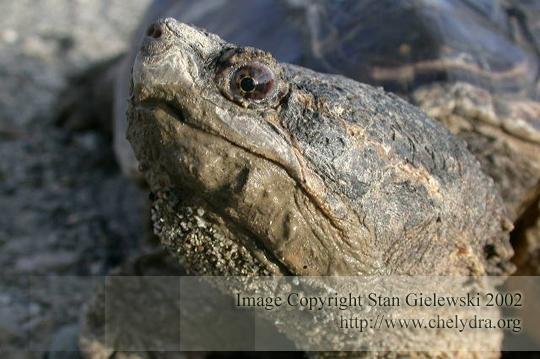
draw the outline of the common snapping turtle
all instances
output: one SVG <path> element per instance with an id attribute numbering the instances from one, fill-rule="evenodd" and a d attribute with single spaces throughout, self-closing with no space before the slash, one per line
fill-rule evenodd
<path id="1" fill-rule="evenodd" d="M 410 104 L 396 96 L 338 75 L 323 74 L 293 65 L 279 63 L 267 52 L 226 42 L 215 35 L 168 18 L 150 25 L 133 66 L 127 134 L 146 179 L 157 196 L 153 212 L 157 235 L 195 274 L 350 276 L 375 275 L 494 275 L 510 273 L 508 260 L 512 253 L 508 240 L 509 222 L 492 180 L 482 172 L 477 161 L 466 149 L 464 143 Z M 482 337 L 484 347 L 495 352 L 500 346 L 500 336 Z M 286 328 L 296 333 L 302 329 L 302 322 L 296 322 L 296 326 Z M 455 338 L 453 334 L 437 334 L 438 339 Z M 191 217 L 203 223 L 188 226 Z"/>
<path id="2" fill-rule="evenodd" d="M 156 228 L 165 244 L 177 251 L 195 272 L 222 274 L 354 274 L 427 273 L 494 274 L 507 273 L 510 251 L 505 237 L 510 227 L 495 190 L 461 143 L 397 97 L 341 77 L 325 75 L 289 65 L 278 65 L 268 54 L 249 48 L 239 48 L 207 34 L 167 20 L 145 29 L 147 37 L 135 69 L 131 138 L 147 178 L 158 194 L 155 207 Z M 183 2 L 157 1 L 147 20 L 158 16 L 169 16 L 207 28 L 234 42 L 258 47 L 276 54 L 276 58 L 383 86 L 418 104 L 465 140 L 503 196 L 512 222 L 538 197 L 538 163 L 537 44 L 532 21 L 521 8 L 534 6 L 525 2 L 321 2 L 317 1 L 249 2 Z M 132 171 L 137 165 L 123 142 L 125 121 L 122 110 L 117 110 L 117 149 L 124 168 Z M 270 99 L 259 94 L 260 79 L 271 90 Z M 397 22 L 403 26 L 381 29 L 382 22 Z M 188 224 L 204 217 L 211 225 Z M 120 76 L 120 94 L 128 79 Z M 257 66 L 237 69 L 253 60 Z M 232 87 L 229 75 L 238 79 Z M 116 105 L 123 106 L 123 94 Z M 189 62 L 191 67 L 179 68 Z"/>
<path id="3" fill-rule="evenodd" d="M 291 65 L 280 65 L 268 53 L 252 48 L 239 47 L 169 18 L 154 24 L 149 30 L 133 66 L 128 135 L 145 177 L 154 191 L 171 188 L 186 201 L 216 216 L 216 231 L 244 243 L 268 271 L 301 275 L 440 274 L 497 274 L 506 272 L 506 261 L 511 254 L 506 236 L 509 224 L 491 180 L 483 174 L 474 158 L 460 141 L 403 100 L 340 76 L 322 74 Z M 237 267 L 232 261 L 228 266 L 234 275 Z M 219 245 L 215 237 L 211 245 Z M 443 257 L 447 265 L 439 265 Z"/>
<path id="4" fill-rule="evenodd" d="M 525 268 L 528 263 L 534 263 L 538 239 L 530 238 L 531 228 L 537 222 L 540 191 L 540 114 L 538 77 L 540 33 L 540 8 L 535 2 L 522 0 L 502 1 L 341 1 L 337 2 L 284 0 L 236 1 L 182 1 L 160 0 L 154 1 L 136 37 L 140 38 L 153 18 L 169 16 L 202 27 L 232 42 L 256 47 L 270 52 L 280 61 L 302 65 L 322 72 L 339 73 L 362 82 L 383 86 L 417 105 L 465 141 L 469 149 L 481 163 L 483 171 L 493 178 L 506 206 L 510 220 L 518 227 L 512 237 L 519 252 L 516 262 Z M 125 138 L 126 123 L 125 116 L 130 70 L 137 50 L 134 46 L 117 78 L 115 102 L 115 149 L 124 172 L 140 176 L 131 148 Z M 526 272 L 538 272 L 533 267 Z M 384 27 L 385 23 L 397 25 Z"/>
<path id="5" fill-rule="evenodd" d="M 478 163 L 459 139 L 414 107 L 396 96 L 338 75 L 321 74 L 295 65 L 280 64 L 267 52 L 226 42 L 216 36 L 168 18 L 154 23 L 149 29 L 133 67 L 128 135 L 149 185 L 156 194 L 153 214 L 158 235 L 194 273 L 228 275 L 343 275 L 347 276 L 404 274 L 465 275 L 507 274 L 511 252 L 507 233 L 509 229 L 503 206 L 490 178 L 483 174 Z M 112 354 L 112 349 L 90 335 L 88 325 L 81 343 L 91 358 Z M 500 345 L 501 332 L 475 339 L 495 358 Z M 308 329 L 301 320 L 287 326 L 285 333 L 292 335 Z M 436 333 L 438 341 L 456 341 L 456 334 Z M 164 289 L 158 289 L 156 300 L 163 312 L 167 302 L 159 298 Z M 350 357 L 366 357 L 376 353 L 346 353 Z M 330 331 L 319 331 L 322 340 L 331 337 Z M 132 293 L 137 298 L 150 295 L 136 290 Z M 425 337 L 406 338 L 411 344 Z M 465 352 L 460 357 L 474 357 L 475 353 Z M 364 341 L 364 349 L 370 349 L 369 341 Z M 333 353 L 317 353 L 322 358 Z M 417 358 L 431 355 L 416 353 Z M 389 358 L 397 353 L 384 353 Z"/>

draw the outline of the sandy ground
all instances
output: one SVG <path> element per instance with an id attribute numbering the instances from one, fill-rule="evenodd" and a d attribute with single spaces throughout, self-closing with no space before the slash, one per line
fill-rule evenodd
<path id="1" fill-rule="evenodd" d="M 123 52 L 133 29 L 147 5 L 147 0 L 128 1 L 118 0 L 40 0 L 12 1 L 2 0 L 0 4 L 0 126 L 0 292 L 0 358 L 40 358 L 58 329 L 77 322 L 81 306 L 95 288 L 92 276 L 101 275 L 139 249 L 145 226 L 145 194 L 119 174 L 108 138 L 98 131 L 86 131 L 73 134 L 55 125 L 59 97 L 70 76 Z"/>

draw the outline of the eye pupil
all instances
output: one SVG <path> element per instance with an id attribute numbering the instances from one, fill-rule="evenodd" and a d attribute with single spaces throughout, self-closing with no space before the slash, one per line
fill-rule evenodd
<path id="1" fill-rule="evenodd" d="M 275 83 L 276 77 L 270 66 L 263 63 L 255 62 L 249 62 L 237 67 L 229 65 L 227 69 L 223 73 L 226 77 L 223 78 L 224 82 L 223 84 L 228 86 L 226 95 L 233 97 L 233 101 L 238 102 L 243 105 L 249 104 L 260 103 L 273 99 L 275 92 Z"/>
<path id="2" fill-rule="evenodd" d="M 247 93 L 249 93 L 254 91 L 256 87 L 256 84 L 253 78 L 249 77 L 243 77 L 240 82 L 240 86 L 241 90 Z"/>

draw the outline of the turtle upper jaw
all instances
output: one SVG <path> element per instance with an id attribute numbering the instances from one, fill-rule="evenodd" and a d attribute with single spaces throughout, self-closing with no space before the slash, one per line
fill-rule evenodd
<path id="1" fill-rule="evenodd" d="M 131 89 L 130 94 L 134 102 L 142 102 L 148 99 L 157 99 L 172 100 L 173 92 L 167 90 L 173 87 L 175 91 L 179 89 L 185 89 L 185 96 L 197 96 L 201 90 L 201 82 L 208 81 L 204 79 L 206 62 L 221 50 L 224 43 L 219 37 L 204 32 L 179 22 L 171 18 L 159 20 L 150 26 L 142 42 L 138 53 L 133 63 L 131 77 Z"/>

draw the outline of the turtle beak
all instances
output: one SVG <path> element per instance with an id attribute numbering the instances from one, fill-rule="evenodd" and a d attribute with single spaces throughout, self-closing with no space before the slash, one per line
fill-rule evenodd
<path id="1" fill-rule="evenodd" d="M 141 102 L 151 97 L 155 98 L 166 97 L 167 93 L 160 93 L 168 89 L 177 89 L 182 88 L 188 91 L 195 87 L 196 81 L 200 76 L 200 71 L 206 60 L 220 44 L 221 40 L 215 36 L 179 22 L 171 18 L 165 18 L 157 21 L 149 26 L 143 39 L 138 53 L 132 68 L 132 82 L 133 88 L 132 101 Z"/>

